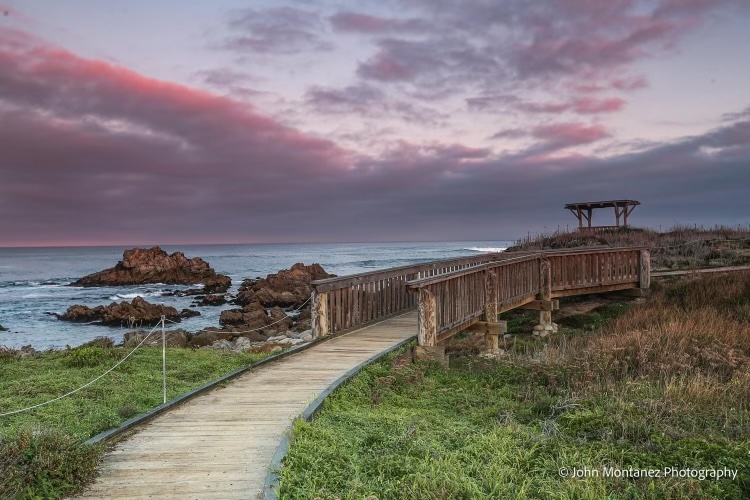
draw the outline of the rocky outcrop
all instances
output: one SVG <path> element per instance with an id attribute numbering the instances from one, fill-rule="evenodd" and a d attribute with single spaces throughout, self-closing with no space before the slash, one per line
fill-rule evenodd
<path id="1" fill-rule="evenodd" d="M 217 306 L 221 305 L 226 304 L 227 301 L 225 295 L 213 294 L 209 294 L 202 298 L 197 302 L 197 305 L 204 306 Z"/>
<path id="2" fill-rule="evenodd" d="M 6 327 L 5 329 L 1 324 L 0 327 L 0 332 L 5 331 L 7 331 Z"/>
<path id="3" fill-rule="evenodd" d="M 81 305 L 72 305 L 63 315 L 56 315 L 58 319 L 73 322 L 100 324 L 110 326 L 154 326 L 160 322 L 162 314 L 170 321 L 180 322 L 181 318 L 177 310 L 173 307 L 149 303 L 140 297 L 135 297 L 131 303 L 125 302 L 118 303 L 114 302 L 106 306 L 98 306 L 91 308 Z"/>
<path id="4" fill-rule="evenodd" d="M 182 310 L 179 314 L 180 318 L 184 319 L 199 316 L 201 315 L 201 313 L 197 311 L 189 309 L 182 309 Z"/>
<path id="5" fill-rule="evenodd" d="M 165 331 L 165 342 L 167 347 L 187 347 L 191 337 L 190 333 L 182 329 Z M 141 343 L 147 335 L 147 332 L 137 331 L 134 331 L 124 334 L 124 345 L 128 347 L 133 347 Z M 162 346 L 162 333 L 157 331 L 150 335 L 142 344 L 146 346 Z"/>
<path id="6" fill-rule="evenodd" d="M 238 305 L 246 305 L 256 301 L 265 307 L 299 307 L 310 297 L 312 292 L 311 281 L 336 276 L 326 272 L 318 263 L 307 266 L 301 263 L 297 263 L 287 270 L 282 270 L 274 274 L 270 274 L 264 279 L 244 280 L 235 301 Z"/>
<path id="7" fill-rule="evenodd" d="M 207 263 L 198 257 L 189 259 L 181 252 L 176 252 L 170 255 L 159 247 L 155 247 L 148 249 L 137 248 L 126 250 L 123 254 L 123 258 L 115 267 L 86 276 L 74 282 L 71 286 L 93 287 L 98 286 L 123 286 L 158 283 L 173 284 L 203 284 L 202 293 L 224 293 L 229 287 L 232 281 L 229 277 L 216 273 Z"/>

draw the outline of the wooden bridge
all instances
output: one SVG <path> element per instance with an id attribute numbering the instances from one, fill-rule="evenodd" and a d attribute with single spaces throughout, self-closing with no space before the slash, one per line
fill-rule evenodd
<path id="1" fill-rule="evenodd" d="M 458 332 L 466 330 L 485 331 L 487 349 L 497 348 L 499 335 L 505 326 L 497 320 L 498 314 L 519 307 L 540 310 L 540 324 L 536 331 L 547 331 L 553 328 L 551 313 L 559 297 L 636 289 L 648 289 L 650 281 L 650 253 L 646 247 L 597 248 L 531 253 L 495 253 L 466 258 L 439 261 L 317 281 L 313 281 L 313 336 L 319 337 L 342 332 L 376 322 L 412 309 L 418 309 L 418 339 L 421 347 L 437 346 Z"/>
<path id="2" fill-rule="evenodd" d="M 551 317 L 556 297 L 601 292 L 649 288 L 650 258 L 646 248 L 589 248 L 580 250 L 517 254 L 485 254 L 473 257 L 433 262 L 313 282 L 313 321 L 315 337 L 336 337 L 237 377 L 228 387 L 215 389 L 151 420 L 128 438 L 118 443 L 104 458 L 98 479 L 81 495 L 86 498 L 261 498 L 264 480 L 275 451 L 289 425 L 315 397 L 358 365 L 416 335 L 423 353 L 438 357 L 441 343 L 460 330 L 472 329 L 484 332 L 488 349 L 496 348 L 503 326 L 497 314 L 518 307 L 532 308 L 540 312 L 540 332 L 552 327 Z"/>

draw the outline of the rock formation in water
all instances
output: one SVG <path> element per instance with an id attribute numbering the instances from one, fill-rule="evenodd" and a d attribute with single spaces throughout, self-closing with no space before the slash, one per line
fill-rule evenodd
<path id="1" fill-rule="evenodd" d="M 297 263 L 287 270 L 282 270 L 274 274 L 270 274 L 264 279 L 244 280 L 235 301 L 239 305 L 246 305 L 257 302 L 266 307 L 299 307 L 310 297 L 312 292 L 311 281 L 328 278 L 336 276 L 326 272 L 318 263 L 307 266 L 301 263 Z"/>
<path id="2" fill-rule="evenodd" d="M 202 259 L 198 257 L 189 259 L 181 252 L 176 252 L 170 255 L 159 247 L 154 247 L 149 249 L 136 248 L 127 250 L 123 253 L 123 258 L 116 266 L 84 277 L 74 282 L 71 286 L 93 287 L 98 286 L 124 286 L 159 283 L 172 284 L 204 284 L 203 293 L 224 293 L 231 284 L 231 279 L 227 276 L 218 274 Z"/>
<path id="3" fill-rule="evenodd" d="M 91 308 L 81 305 L 72 305 L 63 315 L 56 315 L 60 320 L 83 323 L 92 323 L 110 326 L 154 326 L 159 323 L 163 314 L 167 320 L 178 322 L 182 319 L 179 312 L 173 307 L 149 303 L 140 297 L 135 297 L 131 303 L 125 302 L 118 303 L 114 302 L 106 306 L 98 306 Z"/>

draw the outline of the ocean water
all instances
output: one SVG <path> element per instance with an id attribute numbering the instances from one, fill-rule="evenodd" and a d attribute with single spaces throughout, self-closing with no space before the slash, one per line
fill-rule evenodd
<path id="1" fill-rule="evenodd" d="M 141 295 L 149 302 L 170 305 L 178 309 L 189 308 L 194 299 L 190 297 L 163 296 L 165 292 L 188 288 L 184 285 L 160 285 L 85 288 L 65 286 L 82 276 L 114 266 L 122 257 L 124 247 L 77 247 L 73 248 L 0 248 L 0 324 L 9 330 L 0 333 L 0 346 L 15 347 L 30 345 L 37 349 L 60 348 L 79 345 L 100 336 L 109 336 L 119 343 L 127 328 L 67 323 L 59 320 L 52 313 L 63 313 L 70 305 L 81 304 L 91 307 L 130 300 Z M 232 277 L 231 293 L 235 293 L 243 279 L 261 277 L 300 262 L 307 264 L 320 263 L 328 272 L 343 275 L 440 259 L 451 258 L 501 250 L 513 243 L 508 241 L 475 241 L 470 242 L 371 243 L 367 244 L 302 244 L 161 246 L 166 252 L 183 251 L 187 257 L 202 257 L 218 272 Z M 179 327 L 194 332 L 209 326 L 218 326 L 220 312 L 237 306 L 228 304 L 218 307 L 196 307 L 202 315 L 184 320 Z"/>

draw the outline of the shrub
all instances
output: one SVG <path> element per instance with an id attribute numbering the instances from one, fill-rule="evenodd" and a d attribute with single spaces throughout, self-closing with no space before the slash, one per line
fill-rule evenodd
<path id="1" fill-rule="evenodd" d="M 67 351 L 63 360 L 64 364 L 69 367 L 81 368 L 98 366 L 106 361 L 111 361 L 115 356 L 112 350 L 94 346 L 85 346 Z"/>
<path id="2" fill-rule="evenodd" d="M 98 447 L 83 445 L 73 437 L 54 431 L 33 431 L 26 429 L 11 437 L 0 438 L 0 498 L 57 498 L 76 489 L 76 485 L 84 484 L 92 478 L 96 470 L 100 451 Z"/>

